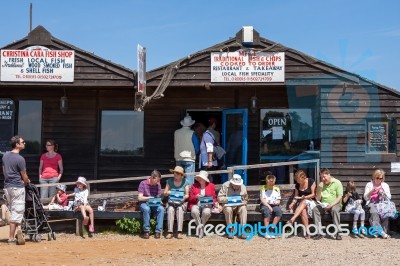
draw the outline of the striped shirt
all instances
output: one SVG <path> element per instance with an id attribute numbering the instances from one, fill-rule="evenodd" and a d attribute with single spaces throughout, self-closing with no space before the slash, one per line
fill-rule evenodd
<path id="1" fill-rule="evenodd" d="M 160 197 L 161 193 L 161 187 L 160 183 L 158 183 L 155 185 L 150 185 L 150 180 L 148 179 L 141 181 L 139 185 L 138 192 L 143 194 L 143 196 L 148 197 L 150 196 L 155 197 Z"/>

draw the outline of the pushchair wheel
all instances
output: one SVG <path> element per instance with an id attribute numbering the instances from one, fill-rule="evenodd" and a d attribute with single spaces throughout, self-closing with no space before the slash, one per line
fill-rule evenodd
<path id="1" fill-rule="evenodd" d="M 56 236 L 55 232 L 52 232 L 52 236 L 53 240 L 56 240 Z"/>
<path id="2" fill-rule="evenodd" d="M 47 235 L 47 240 L 50 241 L 52 240 L 52 237 L 50 231 Z"/>
<path id="3" fill-rule="evenodd" d="M 33 237 L 35 242 L 40 242 L 41 240 L 41 235 L 39 234 L 35 234 Z"/>

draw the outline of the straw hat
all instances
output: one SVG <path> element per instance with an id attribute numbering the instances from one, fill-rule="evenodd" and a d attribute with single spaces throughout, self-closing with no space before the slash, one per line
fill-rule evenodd
<path id="1" fill-rule="evenodd" d="M 240 175 L 236 174 L 234 174 L 232 178 L 231 180 L 230 178 L 230 183 L 232 183 L 234 185 L 242 185 L 243 183 L 243 181 Z"/>
<path id="2" fill-rule="evenodd" d="M 182 167 L 178 166 L 177 165 L 174 169 L 170 169 L 171 174 L 172 173 L 176 173 L 174 172 L 181 174 L 181 175 L 185 175 L 184 173 L 184 169 Z"/>
<path id="3" fill-rule="evenodd" d="M 190 115 L 186 115 L 184 119 L 180 122 L 182 126 L 186 126 L 188 127 L 192 126 L 195 122 L 195 120 L 192 120 L 191 116 Z"/>
<path id="4" fill-rule="evenodd" d="M 87 186 L 86 179 L 86 178 L 81 176 L 80 177 L 79 176 L 76 182 L 76 183 L 80 183 L 84 185 L 85 186 Z"/>
<path id="5" fill-rule="evenodd" d="M 202 170 L 198 173 L 200 174 L 195 175 L 195 178 L 200 178 L 206 181 L 206 182 L 210 182 L 208 178 L 208 172 L 203 170 Z"/>

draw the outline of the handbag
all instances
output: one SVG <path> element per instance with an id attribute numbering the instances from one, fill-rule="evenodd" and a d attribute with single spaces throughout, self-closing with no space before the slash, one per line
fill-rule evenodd
<path id="1" fill-rule="evenodd" d="M 386 198 L 386 199 L 374 205 L 377 211 L 377 212 L 382 219 L 389 218 L 397 218 L 398 214 L 394 202 L 393 202 Z"/>
<path id="2" fill-rule="evenodd" d="M 213 150 L 213 160 L 217 160 L 218 161 L 223 159 L 223 157 L 226 153 L 226 152 L 222 147 L 218 145 L 214 145 Z"/>
<path id="3" fill-rule="evenodd" d="M 210 135 L 213 140 L 213 154 L 212 159 L 218 162 L 218 166 L 220 166 L 224 165 L 223 158 L 226 153 L 226 152 L 215 140 L 213 136 L 213 135 L 208 132 L 205 132 Z"/>

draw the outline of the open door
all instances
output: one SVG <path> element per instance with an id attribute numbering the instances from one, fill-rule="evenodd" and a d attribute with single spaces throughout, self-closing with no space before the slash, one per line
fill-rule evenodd
<path id="1" fill-rule="evenodd" d="M 226 150 L 225 161 L 226 166 L 243 165 L 247 165 L 247 153 L 248 149 L 247 144 L 248 122 L 248 109 L 228 109 L 222 111 L 222 147 Z M 247 171 L 241 170 L 236 172 L 241 175 L 243 179 L 245 185 L 247 185 Z M 222 178 L 226 181 L 227 177 L 226 175 Z"/>

